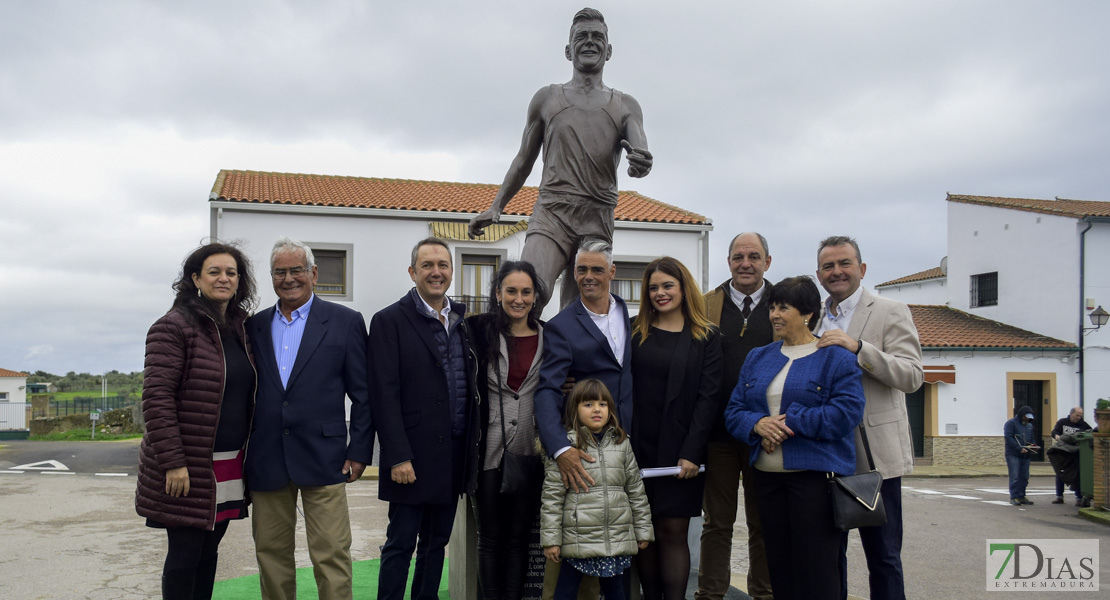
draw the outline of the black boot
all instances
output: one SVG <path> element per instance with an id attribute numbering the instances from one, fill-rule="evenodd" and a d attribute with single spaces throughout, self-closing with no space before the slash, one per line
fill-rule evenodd
<path id="1" fill-rule="evenodd" d="M 194 582 L 195 569 L 173 569 L 163 571 L 162 580 L 162 596 L 163 600 L 193 600 Z"/>
<path id="2" fill-rule="evenodd" d="M 197 567 L 194 578 L 192 600 L 211 600 L 213 591 L 215 574 L 216 574 L 218 555 L 202 558 Z"/>

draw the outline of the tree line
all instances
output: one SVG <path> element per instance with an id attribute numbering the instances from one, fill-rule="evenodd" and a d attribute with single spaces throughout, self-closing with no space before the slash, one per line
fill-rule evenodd
<path id="1" fill-rule="evenodd" d="M 27 379 L 27 383 L 49 383 L 54 384 L 54 392 L 101 391 L 102 377 L 107 378 L 108 392 L 115 393 L 125 392 L 137 394 L 142 392 L 143 371 L 135 371 L 127 374 L 114 370 L 102 374 L 78 373 L 71 371 L 63 375 L 57 375 L 39 370 L 30 374 Z"/>

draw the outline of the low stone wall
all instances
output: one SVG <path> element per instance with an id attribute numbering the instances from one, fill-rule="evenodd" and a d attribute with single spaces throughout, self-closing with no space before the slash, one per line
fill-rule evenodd
<path id="1" fill-rule="evenodd" d="M 90 428 L 91 424 L 88 413 L 81 413 L 55 417 L 37 417 L 32 420 L 30 424 L 30 435 L 35 436 L 46 435 L 51 433 L 67 431 L 74 429 Z"/>
<path id="2" fill-rule="evenodd" d="M 30 423 L 30 435 L 35 436 L 78 429 L 89 429 L 92 424 L 88 412 L 63 416 L 34 418 Z M 112 433 L 142 433 L 142 425 L 135 425 L 132 406 L 102 412 L 97 423 L 97 432 L 106 431 Z"/>
<path id="3" fill-rule="evenodd" d="M 133 406 L 126 407 L 102 412 L 98 425 L 98 431 L 102 429 L 106 428 L 113 433 L 139 433 L 143 432 L 142 424 L 135 426 Z"/>
<path id="4" fill-rule="evenodd" d="M 1005 465 L 1004 450 L 1004 442 L 1002 436 L 939 436 L 926 439 L 925 446 L 926 456 L 931 456 L 933 466 L 976 466 Z"/>

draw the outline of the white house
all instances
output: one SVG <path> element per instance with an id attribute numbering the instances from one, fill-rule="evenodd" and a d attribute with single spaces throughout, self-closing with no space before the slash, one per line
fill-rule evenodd
<path id="1" fill-rule="evenodd" d="M 500 222 L 488 228 L 482 239 L 468 239 L 467 222 L 475 214 L 488 208 L 497 192 L 498 185 L 222 170 L 218 175 L 209 198 L 212 238 L 242 242 L 255 267 L 263 306 L 276 301 L 266 276 L 272 242 L 282 235 L 301 240 L 312 248 L 320 271 L 316 292 L 323 298 L 342 302 L 363 313 L 368 320 L 374 313 L 399 299 L 413 284 L 407 273 L 412 245 L 431 234 L 447 240 L 453 254 L 455 270 L 450 296 L 468 303 L 470 311 L 484 311 L 489 283 L 501 260 L 520 258 L 528 219 L 539 190 L 525 186 L 506 207 Z M 615 212 L 614 257 L 618 270 L 612 289 L 628 301 L 633 313 L 638 307 L 642 270 L 650 260 L 665 254 L 684 262 L 705 289 L 709 286 L 708 237 L 712 227 L 710 219 L 629 191 L 621 191 Z M 558 302 L 549 303 L 544 318 L 555 315 Z"/>
<path id="2" fill-rule="evenodd" d="M 1047 436 L 1056 420 L 1080 403 L 1090 412 L 1097 398 L 1110 396 L 1110 327 L 1094 330 L 1088 314 L 1102 304 L 1110 305 L 1110 269 L 1102 262 L 1110 258 L 1110 202 L 1025 199 L 948 195 L 948 253 L 941 266 L 875 286 L 878 293 L 910 304 L 922 341 L 927 383 L 918 394 L 921 404 L 922 454 L 937 464 L 986 463 L 974 457 L 994 457 L 1001 462 L 1001 425 L 1023 403 L 1033 407 L 1042 435 Z"/>
<path id="3" fill-rule="evenodd" d="M 29 374 L 0 368 L 0 430 L 21 430 L 26 429 L 26 381 Z"/>
<path id="4" fill-rule="evenodd" d="M 0 368 L 0 402 L 26 403 L 26 381 L 29 374 Z"/>

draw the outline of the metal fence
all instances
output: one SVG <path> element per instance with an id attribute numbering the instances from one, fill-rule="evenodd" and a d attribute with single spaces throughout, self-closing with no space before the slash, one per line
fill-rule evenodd
<path id="1" fill-rule="evenodd" d="M 131 406 L 139 401 L 138 397 L 117 395 L 105 398 L 97 397 L 75 397 L 68 401 L 49 401 L 49 407 L 42 415 L 39 410 L 34 413 L 33 417 L 66 416 L 73 414 L 89 413 L 92 409 L 103 410 L 112 410 Z"/>
<path id="2" fill-rule="evenodd" d="M 0 402 L 0 430 L 23 430 L 27 429 L 27 414 L 30 403 L 4 402 Z"/>
<path id="3" fill-rule="evenodd" d="M 488 310 L 489 300 L 487 296 L 465 295 L 450 296 L 451 300 L 462 303 L 466 305 L 466 314 L 469 315 L 483 313 Z"/>

